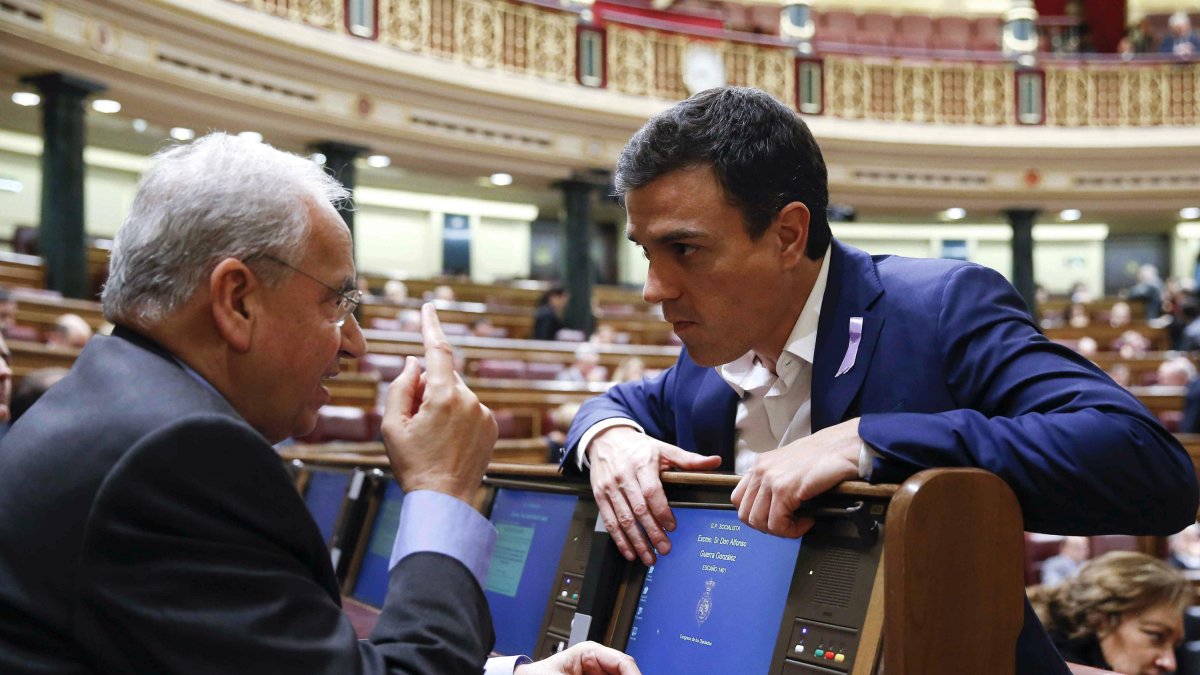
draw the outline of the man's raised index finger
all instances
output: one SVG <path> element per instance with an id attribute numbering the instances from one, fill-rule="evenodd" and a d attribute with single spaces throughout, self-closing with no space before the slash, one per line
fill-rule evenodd
<path id="1" fill-rule="evenodd" d="M 435 308 L 431 303 L 427 303 L 422 306 L 422 333 L 426 356 L 426 370 L 428 381 L 432 383 L 453 383 L 453 359 L 452 348 L 446 339 L 441 327 Z"/>

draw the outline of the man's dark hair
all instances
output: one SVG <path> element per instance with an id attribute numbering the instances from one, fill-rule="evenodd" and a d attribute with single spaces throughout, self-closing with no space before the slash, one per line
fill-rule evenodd
<path id="1" fill-rule="evenodd" d="M 630 190 L 645 186 L 664 175 L 681 168 L 711 166 L 730 203 L 741 210 L 751 239 L 760 238 L 783 207 L 795 200 L 804 204 L 811 214 L 805 255 L 814 260 L 823 255 L 832 237 L 827 218 L 828 196 L 827 173 L 822 154 L 806 124 L 798 114 L 760 90 L 730 87 L 705 90 L 650 119 L 627 143 L 616 165 L 615 192 L 621 199 Z"/>
<path id="2" fill-rule="evenodd" d="M 542 306 L 548 304 L 551 299 L 565 295 L 567 291 L 563 286 L 553 286 L 541 294 L 538 302 L 538 306 Z"/>

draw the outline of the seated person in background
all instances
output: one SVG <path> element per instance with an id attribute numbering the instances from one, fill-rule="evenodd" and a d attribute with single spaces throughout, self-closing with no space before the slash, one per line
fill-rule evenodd
<path id="1" fill-rule="evenodd" d="M 1128 290 L 1128 299 L 1142 302 L 1144 306 L 1146 319 L 1151 320 L 1157 319 L 1162 314 L 1163 292 L 1163 283 L 1159 275 L 1158 268 L 1152 264 L 1144 264 L 1139 269 L 1137 275 L 1137 282 Z"/>
<path id="2" fill-rule="evenodd" d="M 1090 553 L 1090 543 L 1087 537 L 1070 536 L 1063 539 L 1058 554 L 1045 560 L 1041 568 L 1041 583 L 1045 586 L 1055 586 L 1075 576 L 1082 564 L 1087 560 Z"/>
<path id="3" fill-rule="evenodd" d="M 401 331 L 408 332 L 419 332 L 420 329 L 421 315 L 419 311 L 414 309 L 402 309 L 397 314 L 397 320 Z"/>
<path id="4" fill-rule="evenodd" d="M 1150 27 L 1148 17 L 1143 17 L 1140 21 L 1130 26 L 1126 34 L 1118 44 L 1118 53 L 1124 56 L 1130 56 L 1134 54 L 1146 54 L 1155 52 L 1155 40 L 1154 32 Z"/>
<path id="5" fill-rule="evenodd" d="M 596 347 L 589 343 L 582 343 L 577 348 L 574 355 L 575 360 L 570 366 L 557 374 L 556 380 L 563 381 L 581 383 L 606 381 L 607 369 L 600 365 L 600 354 Z"/>
<path id="6" fill-rule="evenodd" d="M 496 440 L 497 422 L 452 369 L 451 353 L 431 304 L 423 309 L 426 374 L 412 356 L 388 390 L 382 429 L 387 458 L 405 497 L 394 546 L 387 598 L 371 638 L 360 642 L 340 606 L 339 589 L 327 548 L 271 444 L 311 432 L 329 395 L 321 380 L 339 371 L 339 361 L 363 357 L 367 346 L 353 313 L 358 303 L 350 232 L 332 205 L 349 194 L 310 160 L 223 133 L 160 152 L 153 167 L 142 176 L 129 214 L 117 234 L 103 297 L 104 314 L 117 326 L 112 336 L 91 339 L 68 374 L 30 409 L 0 445 L 0 673 L 383 673 L 479 674 L 495 638 L 483 589 L 497 532 L 471 505 Z M 586 642 L 533 666 L 492 662 L 510 672 L 637 672 L 630 658 Z"/>
<path id="7" fill-rule="evenodd" d="M 643 360 L 636 356 L 632 356 L 623 360 L 618 366 L 614 372 L 612 381 L 617 383 L 641 380 L 645 375 L 645 364 Z"/>
<path id="8" fill-rule="evenodd" d="M 1111 308 L 1109 315 L 1109 325 L 1118 328 L 1128 326 L 1131 322 L 1131 309 L 1128 303 L 1121 301 L 1117 301 Z"/>
<path id="9" fill-rule="evenodd" d="M 1168 539 L 1168 564 L 1178 569 L 1200 569 L 1200 524 L 1195 523 Z"/>
<path id="10" fill-rule="evenodd" d="M 1116 551 L 1084 563 L 1077 576 L 1056 587 L 1036 587 L 1030 590 L 1030 599 L 1060 653 L 1068 662 L 1110 670 L 1127 675 L 1175 672 L 1177 667 L 1174 651 L 1183 638 L 1183 611 L 1192 601 L 1192 592 L 1188 579 L 1162 561 L 1138 552 Z"/>
<path id="11" fill-rule="evenodd" d="M 0 335 L 6 335 L 11 328 L 16 325 L 17 304 L 10 291 L 6 288 L 0 287 Z"/>
<path id="12" fill-rule="evenodd" d="M 1183 302 L 1180 312 L 1182 317 L 1181 322 L 1182 326 L 1179 333 L 1179 340 L 1176 348 L 1181 351 L 1190 352 L 1200 350 L 1200 300 L 1194 294 Z"/>
<path id="13" fill-rule="evenodd" d="M 384 298 L 390 303 L 397 305 L 402 305 L 408 300 L 409 296 L 407 285 L 402 281 L 395 279 L 389 279 L 384 286 Z"/>
<path id="14" fill-rule="evenodd" d="M 561 461 L 561 453 L 566 440 L 566 434 L 580 406 L 580 402 L 565 402 L 553 409 L 549 415 L 552 427 L 546 435 L 548 450 L 547 461 L 555 463 Z"/>
<path id="15" fill-rule="evenodd" d="M 93 331 L 89 324 L 81 317 L 75 314 L 70 313 L 59 316 L 56 320 L 54 329 L 46 336 L 46 344 L 54 349 L 64 347 L 78 349 L 82 349 L 93 335 Z"/>
<path id="16" fill-rule="evenodd" d="M 1080 328 L 1089 326 L 1091 322 L 1090 315 L 1087 306 L 1082 303 L 1073 303 L 1067 310 L 1066 324 L 1071 327 Z"/>
<path id="17" fill-rule="evenodd" d="M 1197 373 L 1195 365 L 1187 357 L 1177 356 L 1166 359 L 1158 366 L 1156 374 L 1156 384 L 1163 386 L 1185 386 L 1195 378 Z"/>
<path id="18" fill-rule="evenodd" d="M 1179 427 L 1179 433 L 1200 433 L 1200 381 L 1197 377 L 1197 369 L 1190 359 L 1182 356 L 1177 356 L 1168 359 L 1159 365 L 1157 372 L 1157 384 L 1161 386 L 1180 387 L 1185 387 L 1183 414 Z"/>
<path id="19" fill-rule="evenodd" d="M 1150 340 L 1139 332 L 1135 330 L 1129 330 L 1122 333 L 1112 344 L 1112 348 L 1118 352 L 1122 358 L 1127 359 L 1143 357 L 1151 346 Z"/>
<path id="20" fill-rule="evenodd" d="M 433 289 L 428 298 L 436 302 L 456 302 L 456 296 L 452 287 L 443 284 L 438 286 Z"/>
<path id="21" fill-rule="evenodd" d="M 493 325 L 489 318 L 484 317 L 473 320 L 469 325 L 469 333 L 471 336 L 489 338 L 498 336 L 499 332 L 497 328 Z"/>
<path id="22" fill-rule="evenodd" d="M 1091 359 L 1098 353 L 1098 345 L 1095 339 L 1089 336 L 1083 336 L 1078 341 L 1076 347 L 1076 351 L 1081 355 L 1087 358 Z"/>
<path id="23" fill-rule="evenodd" d="M 662 470 L 723 470 L 744 474 L 730 497 L 742 523 L 771 534 L 796 538 L 808 532 L 815 520 L 794 515 L 799 507 L 844 481 L 901 482 L 927 467 L 977 467 L 994 473 L 1009 485 L 1022 507 L 1025 530 L 1064 535 L 1174 533 L 1195 519 L 1198 497 L 1195 469 L 1185 450 L 1130 393 L 1114 385 L 1094 364 L 1041 335 L 1014 288 L 995 271 L 969 262 L 868 254 L 835 240 L 829 227 L 827 170 L 817 143 L 800 115 L 759 90 L 730 87 L 704 91 L 656 115 L 637 132 L 621 152 L 613 182 L 627 210 L 627 237 L 644 250 L 649 262 L 643 296 L 648 303 L 659 304 L 684 346 L 675 365 L 657 377 L 615 385 L 583 405 L 569 433 L 564 471 L 587 471 L 605 528 L 624 558 L 654 565 L 658 554 L 669 554 L 676 521 L 662 489 Z M 1017 672 L 1060 675 L 1068 671 L 1028 606 L 1015 650 Z"/>
<path id="24" fill-rule="evenodd" d="M 1193 31 L 1188 14 L 1182 11 L 1177 11 L 1171 15 L 1168 21 L 1168 35 L 1164 38 L 1159 47 L 1159 52 L 1184 57 L 1191 57 L 1200 55 L 1200 37 Z"/>
<path id="25" fill-rule="evenodd" d="M 65 377 L 69 371 L 65 368 L 56 367 L 39 369 L 30 373 L 23 378 L 18 386 L 14 388 L 10 405 L 11 411 L 11 422 L 15 423 L 52 386 Z"/>
<path id="26" fill-rule="evenodd" d="M 617 343 L 617 330 L 610 324 L 605 323 L 598 325 L 589 340 L 592 344 L 603 345 L 612 345 Z"/>
<path id="27" fill-rule="evenodd" d="M 554 287 L 544 292 L 541 297 L 534 316 L 534 324 L 531 338 L 538 340 L 554 340 L 558 331 L 565 327 L 563 316 L 569 297 L 567 291 L 561 287 Z"/>
<path id="28" fill-rule="evenodd" d="M 1132 386 L 1132 373 L 1128 366 L 1122 363 L 1115 363 L 1108 373 L 1115 383 L 1123 387 L 1127 387 Z"/>
<path id="29" fill-rule="evenodd" d="M 1080 281 L 1072 285 L 1069 294 L 1069 298 L 1072 303 L 1085 304 L 1090 302 L 1095 298 L 1085 282 Z"/>

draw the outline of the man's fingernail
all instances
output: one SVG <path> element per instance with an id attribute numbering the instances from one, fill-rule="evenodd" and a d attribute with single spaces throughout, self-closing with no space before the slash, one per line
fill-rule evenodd
<path id="1" fill-rule="evenodd" d="M 658 545 L 657 549 L 660 555 L 664 555 L 668 553 L 670 549 L 669 543 L 663 542 Z"/>
<path id="2" fill-rule="evenodd" d="M 676 524 L 673 522 L 669 522 L 665 524 L 664 529 L 667 531 L 672 532 L 676 529 Z"/>

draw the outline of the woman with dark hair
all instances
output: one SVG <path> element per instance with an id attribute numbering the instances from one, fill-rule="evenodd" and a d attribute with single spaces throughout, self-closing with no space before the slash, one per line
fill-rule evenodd
<path id="1" fill-rule="evenodd" d="M 1029 599 L 1065 660 L 1071 663 L 1101 668 L 1128 675 L 1154 675 L 1176 672 L 1175 648 L 1183 636 L 1182 614 L 1193 598 L 1188 579 L 1161 560 L 1136 552 L 1119 551 L 1108 553 L 1085 564 L 1075 577 L 1056 587 L 1036 587 L 1030 590 Z"/>
<path id="2" fill-rule="evenodd" d="M 535 316 L 532 338 L 538 340 L 554 340 L 557 331 L 565 327 L 563 315 L 569 296 L 565 289 L 556 286 L 544 292 L 539 301 Z"/>

